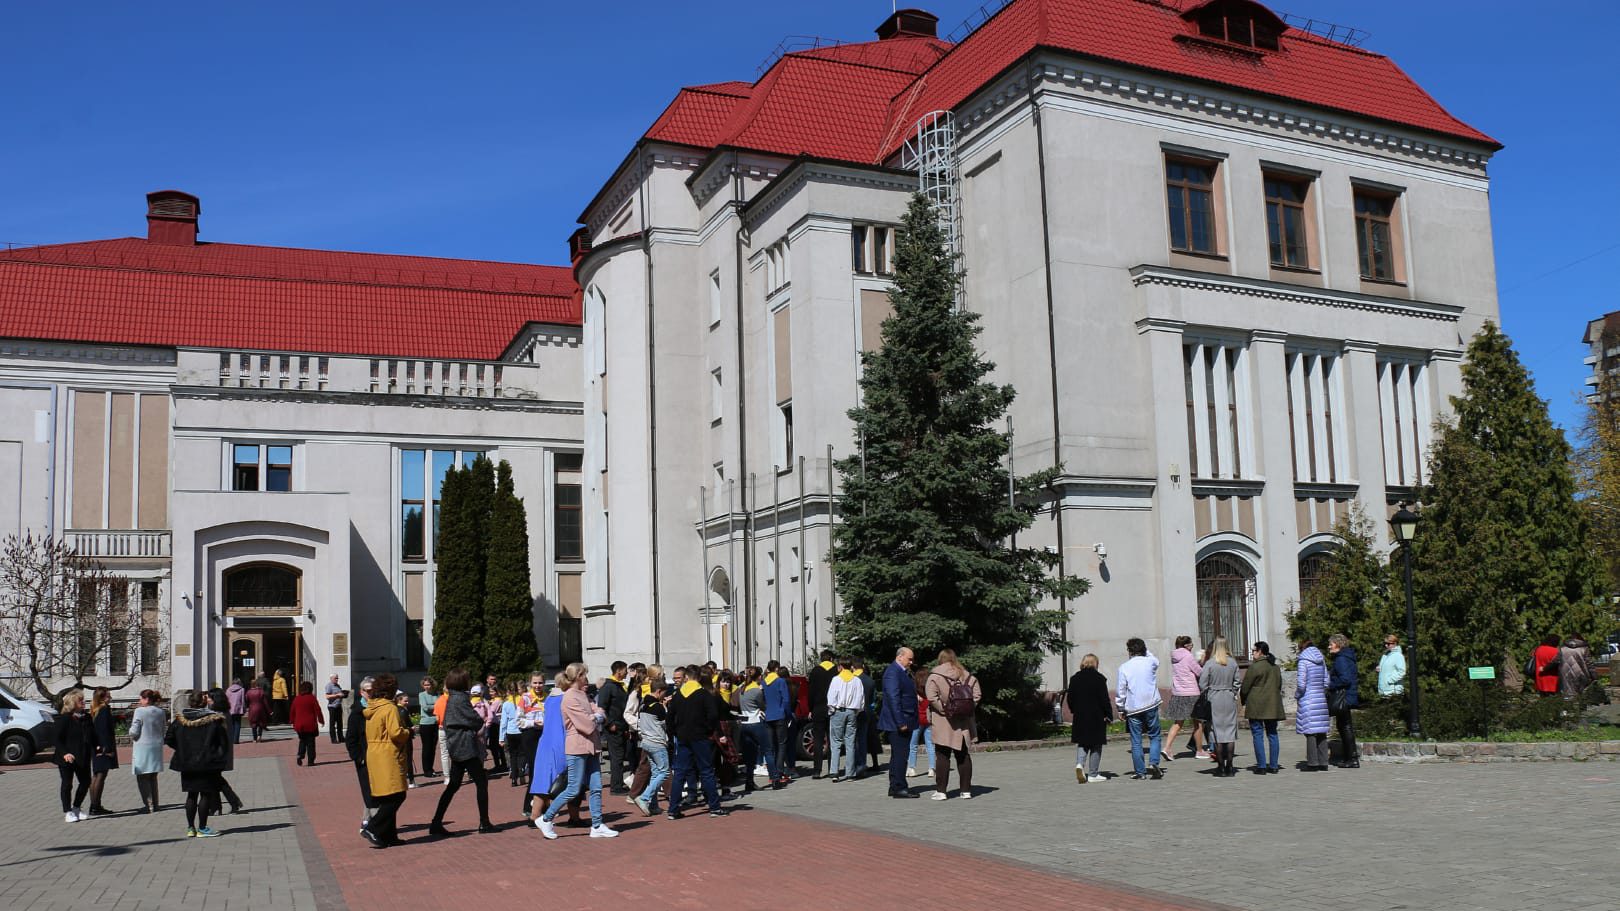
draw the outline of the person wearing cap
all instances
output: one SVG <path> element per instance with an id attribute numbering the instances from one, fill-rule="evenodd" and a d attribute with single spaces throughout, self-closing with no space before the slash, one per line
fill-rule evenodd
<path id="1" fill-rule="evenodd" d="M 345 746 L 355 767 L 365 810 L 360 827 L 364 833 L 378 805 L 372 795 L 366 761 L 367 748 L 364 709 L 371 695 L 374 679 L 368 675 L 361 680 L 357 697 L 353 701 L 347 721 Z"/>

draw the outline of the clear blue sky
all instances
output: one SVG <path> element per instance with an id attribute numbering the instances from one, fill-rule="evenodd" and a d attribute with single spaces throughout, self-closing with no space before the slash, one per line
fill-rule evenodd
<path id="1" fill-rule="evenodd" d="M 810 3 L 527 2 L 89 2 L 5 4 L 0 79 L 7 99 L 0 117 L 0 242 L 50 243 L 143 233 L 143 193 L 156 188 L 182 188 L 203 198 L 202 237 L 220 241 L 560 263 L 576 215 L 680 85 L 752 77 L 759 63 L 783 37 L 797 33 L 861 40 L 890 12 L 883 0 L 820 0 Z M 1511 0 L 1275 0 L 1274 9 L 1358 26 L 1372 34 L 1365 47 L 1389 55 L 1455 114 L 1507 144 L 1490 166 L 1502 318 L 1560 424 L 1571 424 L 1584 371 L 1579 340 L 1586 319 L 1620 306 L 1611 275 L 1620 265 L 1620 188 L 1609 165 L 1620 139 L 1615 97 L 1620 5 L 1608 0 L 1528 4 Z M 947 31 L 979 6 L 977 2 L 927 0 Z"/>

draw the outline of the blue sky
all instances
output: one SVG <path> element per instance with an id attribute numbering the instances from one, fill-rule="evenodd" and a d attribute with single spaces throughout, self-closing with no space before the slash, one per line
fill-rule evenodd
<path id="1" fill-rule="evenodd" d="M 880 0 L 769 4 L 489 2 L 453 4 L 417 2 L 90 2 L 6 4 L 0 77 L 7 99 L 0 120 L 0 243 L 50 243 L 143 233 L 144 192 L 172 186 L 201 196 L 205 240 L 560 263 L 576 215 L 679 85 L 752 77 L 763 58 L 788 34 L 865 39 L 891 8 Z M 1420 2 L 1409 0 L 1275 0 L 1275 10 L 1357 26 L 1371 33 L 1365 47 L 1391 56 L 1452 112 L 1507 144 L 1490 166 L 1502 317 L 1558 422 L 1577 420 L 1584 321 L 1620 305 L 1610 274 L 1620 265 L 1620 185 L 1607 165 L 1620 138 L 1614 90 L 1620 76 L 1612 41 L 1620 26 L 1620 6 L 1611 0 Z M 978 2 L 930 0 L 945 32 L 978 8 Z"/>

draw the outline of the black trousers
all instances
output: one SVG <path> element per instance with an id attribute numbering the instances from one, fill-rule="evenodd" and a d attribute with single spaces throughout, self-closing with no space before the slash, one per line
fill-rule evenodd
<path id="1" fill-rule="evenodd" d="M 453 760 L 448 771 L 446 787 L 438 802 L 432 824 L 441 825 L 453 798 L 461 786 L 464 776 L 470 778 L 475 788 L 481 826 L 490 825 L 488 806 L 488 782 L 487 773 L 480 758 L 467 761 Z"/>
<path id="2" fill-rule="evenodd" d="M 1334 716 L 1341 744 L 1341 761 L 1347 762 L 1359 760 L 1359 751 L 1355 732 L 1353 711 L 1345 711 Z"/>
<path id="3" fill-rule="evenodd" d="M 61 802 L 64 813 L 82 805 L 90 786 L 91 772 L 88 762 L 83 763 L 63 764 L 59 765 Z M 74 791 L 73 782 L 77 779 L 77 787 Z"/>
<path id="4" fill-rule="evenodd" d="M 439 730 L 437 725 L 430 725 L 424 724 L 419 726 L 421 741 L 422 770 L 424 775 L 430 776 L 434 774 L 434 766 L 436 758 L 439 738 Z"/>
<path id="5" fill-rule="evenodd" d="M 827 750 L 829 741 L 829 719 L 826 713 L 812 717 L 812 752 L 813 774 L 818 777 L 822 774 L 822 768 L 823 758 Z"/>
<path id="6" fill-rule="evenodd" d="M 298 759 L 307 759 L 309 764 L 313 765 L 315 761 L 315 748 L 317 732 L 298 732 Z"/>
<path id="7" fill-rule="evenodd" d="M 341 706 L 337 708 L 328 708 L 328 715 L 329 720 L 328 728 L 331 743 L 336 744 L 344 742 L 343 724 Z"/>
<path id="8" fill-rule="evenodd" d="M 624 780 L 625 762 L 628 751 L 628 740 L 627 733 L 622 726 L 616 731 L 605 732 L 604 739 L 609 756 L 609 778 L 606 789 L 610 792 L 622 792 L 625 787 Z"/>
<path id="9" fill-rule="evenodd" d="M 364 760 L 356 760 L 354 762 L 364 807 L 368 812 L 377 809 L 377 804 L 371 793 L 368 771 Z"/>
<path id="10" fill-rule="evenodd" d="M 397 814 L 407 795 L 405 791 L 374 798 L 378 807 L 368 827 L 372 834 L 385 843 L 390 843 L 398 840 L 397 823 Z"/>

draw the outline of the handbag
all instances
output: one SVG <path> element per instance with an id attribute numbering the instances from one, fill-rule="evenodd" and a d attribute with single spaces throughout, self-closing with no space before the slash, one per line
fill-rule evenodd
<path id="1" fill-rule="evenodd" d="M 1212 722 L 1212 708 L 1207 694 L 1201 693 L 1198 697 L 1191 711 L 1191 719 L 1207 722 Z"/>
<path id="2" fill-rule="evenodd" d="M 1348 689 L 1342 688 L 1328 691 L 1328 706 L 1330 715 L 1343 715 L 1352 709 L 1348 702 Z"/>

